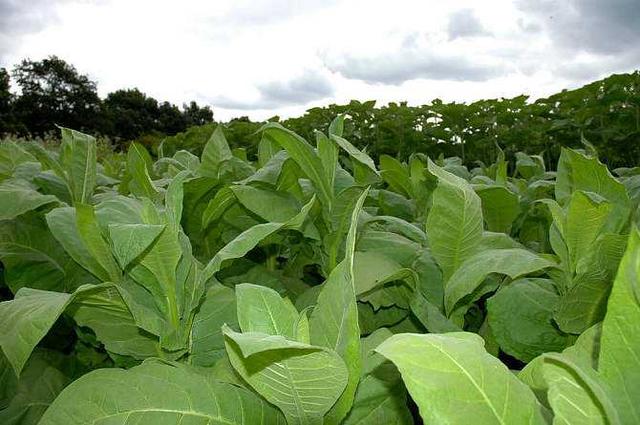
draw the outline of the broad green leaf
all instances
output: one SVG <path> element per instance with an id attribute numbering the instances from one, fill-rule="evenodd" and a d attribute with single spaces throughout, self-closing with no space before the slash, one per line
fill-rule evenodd
<path id="1" fill-rule="evenodd" d="M 338 165 L 339 151 L 335 143 L 321 132 L 317 131 L 315 134 L 316 138 L 317 153 L 325 173 L 329 186 L 333 188 L 335 183 L 336 169 Z"/>
<path id="2" fill-rule="evenodd" d="M 67 173 L 66 173 L 65 169 L 56 156 L 51 152 L 44 148 L 43 144 L 35 142 L 37 143 L 31 143 L 27 145 L 27 149 L 39 160 L 44 169 L 51 169 L 54 175 L 61 179 L 67 191 L 67 195 L 71 198 L 71 190 L 68 183 Z"/>
<path id="3" fill-rule="evenodd" d="M 334 135 L 342 137 L 343 136 L 344 128 L 344 124 L 345 118 L 344 114 L 338 114 L 331 122 L 329 126 L 328 133 L 330 135 Z"/>
<path id="4" fill-rule="evenodd" d="M 359 197 L 351 214 L 350 225 L 346 240 L 345 257 L 333 270 L 323 285 L 316 304 L 310 318 L 310 334 L 312 344 L 325 347 L 336 351 L 348 366 L 348 383 L 345 391 L 325 419 L 326 424 L 339 423 L 343 420 L 351 407 L 360 376 L 361 367 L 359 353 L 360 333 L 354 279 L 354 255 L 358 218 L 368 193 L 366 189 Z"/>
<path id="5" fill-rule="evenodd" d="M 614 205 L 606 224 L 606 230 L 612 232 L 618 232 L 626 225 L 630 210 L 630 201 L 624 186 L 612 176 L 606 166 L 599 162 L 597 158 L 591 158 L 570 149 L 563 148 L 559 159 L 555 191 L 556 199 L 562 205 L 566 205 L 574 191 L 594 192 Z"/>
<path id="6" fill-rule="evenodd" d="M 405 237 L 415 242 L 423 245 L 427 245 L 427 239 L 424 231 L 417 226 L 397 217 L 391 216 L 373 216 L 365 221 L 366 224 L 370 223 L 379 222 L 384 223 L 388 229 Z"/>
<path id="7" fill-rule="evenodd" d="M 333 351 L 287 340 L 284 337 L 253 333 L 239 334 L 226 328 L 225 333 L 226 338 L 225 342 L 228 356 L 235 370 L 259 393 L 267 400 L 281 409 L 287 418 L 287 424 L 321 424 L 324 415 L 336 401 L 345 388 L 348 374 L 344 363 L 338 354 Z"/>
<path id="8" fill-rule="evenodd" d="M 250 284 L 240 284 L 235 287 L 237 302 L 237 308 L 238 322 L 243 332 L 256 332 L 271 335 L 280 335 L 293 340 L 295 339 L 296 331 L 296 327 L 299 316 L 298 312 L 290 301 L 284 299 L 274 290 L 266 287 Z"/>
<path id="9" fill-rule="evenodd" d="M 622 424 L 640 423 L 640 354 L 640 334 L 637 327 L 640 322 L 640 289 L 639 285 L 640 277 L 640 235 L 634 227 L 630 236 L 626 252 L 621 262 L 608 303 L 607 313 L 603 323 L 599 364 L 599 374 L 609 387 L 609 394 L 618 412 Z"/>
<path id="10" fill-rule="evenodd" d="M 401 265 L 384 255 L 374 251 L 358 252 L 354 252 L 354 281 L 356 296 L 365 293 L 375 288 L 381 284 L 390 281 L 389 278 L 395 276 L 401 271 L 406 270 Z"/>
<path id="11" fill-rule="evenodd" d="M 572 285 L 562 296 L 554 317 L 559 326 L 563 331 L 578 334 L 604 318 L 607 301 L 617 270 L 628 240 L 628 236 L 608 234 L 600 234 L 590 247 L 588 253 L 580 259 L 577 266 L 576 275 L 572 280 Z"/>
<path id="12" fill-rule="evenodd" d="M 606 424 L 619 424 L 618 418 L 612 408 L 606 409 L 605 405 L 611 405 L 606 395 L 593 378 L 589 376 L 588 369 L 583 369 L 578 365 L 562 355 L 544 355 L 543 374 L 549 388 L 547 397 L 554 414 L 553 425 L 576 425 L 583 424 L 587 425 Z M 596 376 L 592 370 L 591 375 Z"/>
<path id="13" fill-rule="evenodd" d="M 578 276 L 574 281 L 574 286 L 563 294 L 557 306 L 554 316 L 554 320 L 562 331 L 575 334 L 579 334 L 592 325 L 600 321 L 605 316 L 607 300 L 611 289 L 610 282 L 594 276 Z"/>
<path id="14" fill-rule="evenodd" d="M 596 370 L 600 346 L 601 326 L 597 325 L 588 329 L 579 336 L 573 345 L 563 350 L 562 355 L 573 362 L 581 366 L 584 370 L 591 369 Z M 538 398 L 546 407 L 550 407 L 547 398 L 549 386 L 543 375 L 543 367 L 546 362 L 547 355 L 545 354 L 532 360 L 517 374 L 518 378 L 527 384 L 534 392 Z"/>
<path id="15" fill-rule="evenodd" d="M 406 393 L 400 374 L 395 366 L 389 362 L 381 355 L 375 352 L 374 349 L 393 334 L 388 328 L 380 328 L 361 340 L 361 361 L 363 365 L 362 378 L 357 390 L 352 408 L 343 423 L 352 425 L 357 424 L 395 424 L 400 425 L 413 423 L 407 404 Z"/>
<path id="16" fill-rule="evenodd" d="M 441 333 L 462 331 L 461 327 L 449 320 L 440 309 L 420 293 L 417 292 L 413 294 L 410 304 L 410 307 L 413 313 L 416 317 L 429 332 L 434 333 Z"/>
<path id="17" fill-rule="evenodd" d="M 540 257 L 536 254 L 523 249 L 495 249 L 481 252 L 466 260 L 450 278 L 445 287 L 445 305 L 447 313 L 451 313 L 458 302 L 468 295 L 472 294 L 489 274 L 496 273 L 507 275 L 513 279 L 549 267 L 553 267 L 554 263 Z"/>
<path id="18" fill-rule="evenodd" d="M 4 282 L 14 294 L 22 287 L 63 292 L 71 292 L 84 283 L 97 283 L 97 279 L 73 260 L 69 256 L 52 235 L 43 217 L 39 215 L 26 214 L 10 221 L 0 221 L 0 259 L 4 267 Z"/>
<path id="19" fill-rule="evenodd" d="M 129 370 L 117 369 L 103 369 L 94 371 L 75 381 L 62 392 L 43 416 L 42 423 L 53 425 L 75 423 L 146 424 L 201 423 L 239 425 L 257 425 L 284 424 L 284 418 L 277 410 L 249 391 L 230 384 L 215 381 L 193 369 L 177 364 L 167 364 L 156 361 L 149 361 Z"/>
<path id="20" fill-rule="evenodd" d="M 467 333 L 439 334 L 396 334 L 381 344 L 376 351 L 392 361 L 399 369 L 407 389 L 418 406 L 425 423 L 459 423 L 516 425 L 521 424 L 545 424 L 542 409 L 532 391 L 514 375 L 496 358 L 487 353 L 483 347 L 483 340 L 478 335 Z"/>
<path id="21" fill-rule="evenodd" d="M 212 134 L 203 151 L 199 173 L 200 175 L 216 179 L 220 179 L 223 164 L 232 159 L 232 154 L 223 132 L 222 126 L 218 125 Z"/>
<path id="22" fill-rule="evenodd" d="M 75 208 L 76 210 L 76 224 L 79 234 L 88 250 L 93 257 L 107 273 L 109 277 L 109 281 L 118 282 L 121 277 L 121 271 L 111 253 L 111 249 L 102 234 L 96 218 L 94 207 L 86 204 L 77 203 Z"/>
<path id="23" fill-rule="evenodd" d="M 174 233 L 178 233 L 181 229 L 181 221 L 183 210 L 184 191 L 183 186 L 185 180 L 189 177 L 190 173 L 187 171 L 183 171 L 173 177 L 167 189 L 165 196 L 165 210 L 167 223 Z"/>
<path id="24" fill-rule="evenodd" d="M 274 141 L 265 137 L 262 137 L 258 145 L 258 164 L 261 169 L 265 167 L 268 162 L 281 150 L 280 146 Z"/>
<path id="25" fill-rule="evenodd" d="M 202 228 L 205 229 L 213 222 L 218 220 L 224 213 L 235 201 L 234 194 L 229 187 L 224 187 L 217 192 L 213 199 L 210 200 L 202 215 Z"/>
<path id="26" fill-rule="evenodd" d="M 317 192 L 319 200 L 325 208 L 331 208 L 333 196 L 333 189 L 330 183 L 321 161 L 312 147 L 300 136 L 276 123 L 269 123 L 262 127 L 265 136 L 275 141 L 284 148 L 312 182 Z"/>
<path id="27" fill-rule="evenodd" d="M 339 262 L 344 248 L 344 239 L 349 229 L 351 215 L 358 199 L 362 193 L 362 189 L 355 187 L 351 187 L 340 192 L 336 197 L 330 213 L 330 218 L 332 230 L 324 239 L 324 244 L 328 257 L 327 271 L 331 272 Z"/>
<path id="28" fill-rule="evenodd" d="M 44 195 L 24 184 L 20 184 L 17 182 L 5 181 L 0 186 L 0 205 L 3 205 L 0 209 L 0 220 L 10 220 L 20 215 L 44 205 L 50 204 L 58 201 L 57 197 L 50 195 Z"/>
<path id="29" fill-rule="evenodd" d="M 61 127 L 62 139 L 62 150 L 66 147 L 70 147 L 70 157 L 67 157 L 66 169 L 68 176 L 68 183 L 74 203 L 89 204 L 96 184 L 96 170 L 97 166 L 96 151 L 96 143 L 94 137 L 69 129 Z"/>
<path id="30" fill-rule="evenodd" d="M 257 188 L 250 186 L 230 186 L 231 190 L 241 204 L 250 211 L 267 221 L 279 223 L 288 221 L 300 212 L 300 206 L 294 197 L 287 193 Z"/>
<path id="31" fill-rule="evenodd" d="M 77 299 L 67 308 L 67 312 L 75 321 L 78 325 L 90 328 L 108 352 L 141 360 L 158 355 L 160 350 L 158 338 L 146 332 L 137 325 L 131 313 L 118 292 L 114 287 L 107 287 L 100 291 L 94 291 L 85 294 Z"/>
<path id="32" fill-rule="evenodd" d="M 537 175 L 543 174 L 545 170 L 544 162 L 540 156 L 536 155 L 528 155 L 518 151 L 515 155 L 516 157 L 516 169 L 520 175 L 526 179 L 529 179 Z"/>
<path id="33" fill-rule="evenodd" d="M 26 288 L 19 290 L 14 299 L 0 303 L 0 323 L 12 325 L 0 327 L 0 347 L 18 376 L 38 342 L 42 339 L 65 309 L 74 299 L 80 295 L 102 289 L 102 285 L 85 285 L 72 294 L 63 293 Z"/>
<path id="34" fill-rule="evenodd" d="M 475 189 L 482 202 L 482 212 L 489 231 L 509 233 L 513 223 L 520 213 L 520 206 L 518 196 L 506 188 L 501 186 L 491 186 Z"/>
<path id="35" fill-rule="evenodd" d="M 17 143 L 3 139 L 3 142 L 0 146 L 0 181 L 4 177 L 8 177 L 13 175 L 16 168 L 21 164 L 28 162 L 33 162 L 37 161 L 35 157 Z"/>
<path id="36" fill-rule="evenodd" d="M 151 249 L 146 251 L 139 259 L 139 263 L 136 267 L 141 273 L 146 271 L 150 272 L 156 280 L 146 285 L 148 290 L 155 291 L 156 301 L 162 307 L 169 325 L 172 329 L 177 331 L 180 326 L 181 314 L 186 313 L 181 311 L 182 301 L 179 299 L 180 293 L 177 283 L 176 271 L 182 254 L 182 249 L 178 238 L 178 234 L 173 232 L 171 228 L 167 227 L 160 234 L 157 238 Z M 140 280 L 139 275 L 134 275 L 136 280 Z M 148 286 L 153 285 L 153 290 Z M 138 269 L 142 267 L 145 269 Z"/>
<path id="37" fill-rule="evenodd" d="M 165 225 L 142 224 L 112 224 L 108 226 L 111 243 L 111 249 L 121 268 L 124 269 L 133 261 L 141 255 L 157 238 L 165 228 Z"/>
<path id="38" fill-rule="evenodd" d="M 69 255 L 74 260 L 88 271 L 103 281 L 109 281 L 109 274 L 91 254 L 84 242 L 78 230 L 76 212 L 75 208 L 66 207 L 54 209 L 46 215 L 46 220 L 50 230 L 53 235 Z"/>
<path id="39" fill-rule="evenodd" d="M 22 288 L 13 300 L 0 303 L 0 323 L 5 324 L 0 331 L 0 346 L 15 372 L 19 376 L 21 371 L 36 345 L 45 335 L 72 299 L 72 294 L 45 291 L 28 288 Z"/>
<path id="40" fill-rule="evenodd" d="M 398 372 L 392 365 L 388 364 L 379 368 L 371 374 L 363 378 L 359 385 L 354 400 L 353 407 L 343 423 L 345 425 L 409 425 L 414 423 L 407 405 L 406 396 L 406 391 Z"/>
<path id="41" fill-rule="evenodd" d="M 131 181 L 128 184 L 129 189 L 132 194 L 139 197 L 145 197 L 155 201 L 158 198 L 159 192 L 150 176 L 151 160 L 148 153 L 144 147 L 137 142 L 133 142 L 130 146 L 127 157 L 127 171 L 131 177 Z"/>
<path id="42" fill-rule="evenodd" d="M 361 151 L 345 139 L 338 135 L 333 134 L 330 139 L 339 146 L 346 152 L 354 159 L 367 167 L 376 174 L 379 174 L 374 163 L 370 156 L 365 153 Z"/>
<path id="43" fill-rule="evenodd" d="M 575 270 L 579 260 L 588 254 L 591 250 L 594 242 L 601 230 L 611 209 L 611 205 L 604 198 L 580 191 L 575 191 L 571 196 L 568 205 L 568 209 L 565 223 L 563 229 L 563 234 L 568 250 L 571 269 Z"/>
<path id="44" fill-rule="evenodd" d="M 379 159 L 380 165 L 380 175 L 384 181 L 388 184 L 390 189 L 406 197 L 412 197 L 412 188 L 410 175 L 405 165 L 393 157 L 386 155 L 381 155 Z"/>
<path id="45" fill-rule="evenodd" d="M 480 199 L 467 182 L 435 165 L 433 162 L 429 161 L 428 168 L 430 172 L 438 178 L 438 185 L 433 194 L 433 205 L 428 215 L 426 225 L 427 235 L 432 253 L 442 270 L 445 281 L 449 279 L 465 260 L 475 253 L 476 248 L 482 237 L 483 225 Z"/>
<path id="46" fill-rule="evenodd" d="M 315 202 L 315 198 L 312 198 L 301 210 L 296 216 L 292 217 L 289 221 L 282 223 L 269 223 L 259 224 L 252 227 L 243 232 L 214 255 L 203 271 L 205 282 L 220 270 L 224 261 L 239 258 L 243 256 L 257 245 L 261 241 L 268 236 L 283 228 L 298 228 L 303 225 L 310 210 Z"/>
<path id="47" fill-rule="evenodd" d="M 553 324 L 553 314 L 558 303 L 559 297 L 552 282 L 545 279 L 520 279 L 509 284 L 488 300 L 488 317 L 491 330 L 502 350 L 524 362 L 528 362 L 539 355 L 550 351 L 559 352 L 568 345 L 568 335 L 559 331 Z"/>
<path id="48" fill-rule="evenodd" d="M 225 324 L 236 327 L 237 321 L 236 298 L 233 290 L 219 284 L 215 284 L 209 287 L 201 304 L 195 315 L 191 331 L 191 343 L 189 360 L 193 364 L 199 366 L 211 366 L 223 356 L 225 351 L 224 337 L 222 333 L 222 326 Z"/>
<path id="49" fill-rule="evenodd" d="M 0 422 L 4 425 L 36 425 L 45 411 L 58 395 L 71 381 L 69 374 L 71 367 L 71 359 L 53 351 L 36 351 L 31 357 L 25 367 L 17 383 L 14 396 L 6 407 L 0 410 Z M 2 386 L 6 385 L 8 381 L 2 380 Z"/>

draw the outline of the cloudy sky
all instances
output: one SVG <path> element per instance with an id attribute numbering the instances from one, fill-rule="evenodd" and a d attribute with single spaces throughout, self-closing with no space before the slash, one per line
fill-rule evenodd
<path id="1" fill-rule="evenodd" d="M 425 103 L 436 97 L 449 101 L 469 101 L 490 97 L 514 96 L 525 92 L 539 98 L 564 88 L 576 87 L 614 72 L 627 72 L 640 68 L 640 0 L 399 0 L 389 1 L 323 0 L 190 0 L 174 1 L 152 0 L 0 0 L 0 66 L 10 67 L 23 58 L 40 59 L 52 53 L 60 56 L 97 81 L 101 96 L 120 88 L 136 87 L 156 98 L 180 104 L 192 99 L 212 106 L 217 120 L 246 114 L 254 119 L 296 115 L 311 107 L 353 99 Z"/>

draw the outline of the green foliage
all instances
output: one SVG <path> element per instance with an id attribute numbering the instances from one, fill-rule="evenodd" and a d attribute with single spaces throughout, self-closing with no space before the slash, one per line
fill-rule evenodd
<path id="1" fill-rule="evenodd" d="M 517 152 L 515 164 L 497 147 L 497 160 L 469 170 L 461 158 L 414 155 L 406 159 L 383 155 L 377 162 L 347 137 L 351 120 L 339 115 L 309 140 L 277 123 L 267 123 L 258 135 L 255 157 L 235 150 L 223 126 L 206 126 L 157 145 L 157 159 L 140 143 L 131 144 L 126 155 L 100 155 L 97 140 L 62 127 L 62 144 L 51 146 L 10 142 L 0 145 L 0 291 L 0 422 L 19 424 L 115 423 L 342 424 L 412 424 L 420 417 L 426 423 L 532 424 L 633 423 L 640 421 L 640 336 L 636 328 L 640 316 L 637 170 L 617 170 L 614 176 L 592 152 L 563 149 L 555 173 L 539 157 Z M 196 154 L 175 146 L 193 135 Z"/>

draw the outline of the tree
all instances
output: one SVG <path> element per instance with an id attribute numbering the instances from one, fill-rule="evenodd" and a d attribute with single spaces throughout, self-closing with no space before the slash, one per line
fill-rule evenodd
<path id="1" fill-rule="evenodd" d="M 122 89 L 108 94 L 104 102 L 104 108 L 109 126 L 106 134 L 127 140 L 132 140 L 140 136 L 151 132 L 157 129 L 157 120 L 159 107 L 156 99 L 149 97 L 136 88 L 132 89 Z"/>
<path id="2" fill-rule="evenodd" d="M 209 106 L 200 107 L 195 101 L 191 101 L 188 105 L 183 103 L 183 114 L 186 120 L 188 128 L 190 126 L 202 125 L 213 122 L 213 112 Z"/>
<path id="3" fill-rule="evenodd" d="M 180 110 L 177 106 L 165 101 L 159 105 L 157 119 L 157 130 L 165 134 L 173 135 L 185 130 L 188 125 L 187 117 Z"/>
<path id="4" fill-rule="evenodd" d="M 13 103 L 13 109 L 17 119 L 32 133 L 40 135 L 55 129 L 56 124 L 88 132 L 95 132 L 98 128 L 101 101 L 97 94 L 96 83 L 92 81 L 85 75 L 79 74 L 76 68 L 54 55 L 40 61 L 24 60 L 15 67 L 12 74 L 19 88 L 20 94 Z"/>
<path id="5" fill-rule="evenodd" d="M 13 96 L 10 91 L 10 76 L 6 68 L 0 68 L 0 135 L 3 134 L 15 131 L 15 121 L 13 115 L 12 106 Z"/>

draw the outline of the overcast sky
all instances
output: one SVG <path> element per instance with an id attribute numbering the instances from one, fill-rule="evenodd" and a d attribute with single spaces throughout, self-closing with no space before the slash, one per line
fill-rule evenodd
<path id="1" fill-rule="evenodd" d="M 126 0 L 0 0 L 0 66 L 11 66 L 23 58 L 39 59 L 55 53 L 97 82 L 101 96 L 116 89 L 136 87 L 159 100 L 168 100 L 178 104 L 193 99 L 212 106 L 217 120 L 244 115 L 261 120 L 276 114 L 286 117 L 299 114 L 310 107 L 351 100 L 407 101 L 411 104 L 424 104 L 437 97 L 447 101 L 468 101 L 527 93 L 539 98 L 564 88 L 572 88 L 615 72 L 628 72 L 640 68 L 640 0 L 422 0 L 366 1 L 344 0 L 204 0 L 198 1 Z"/>

